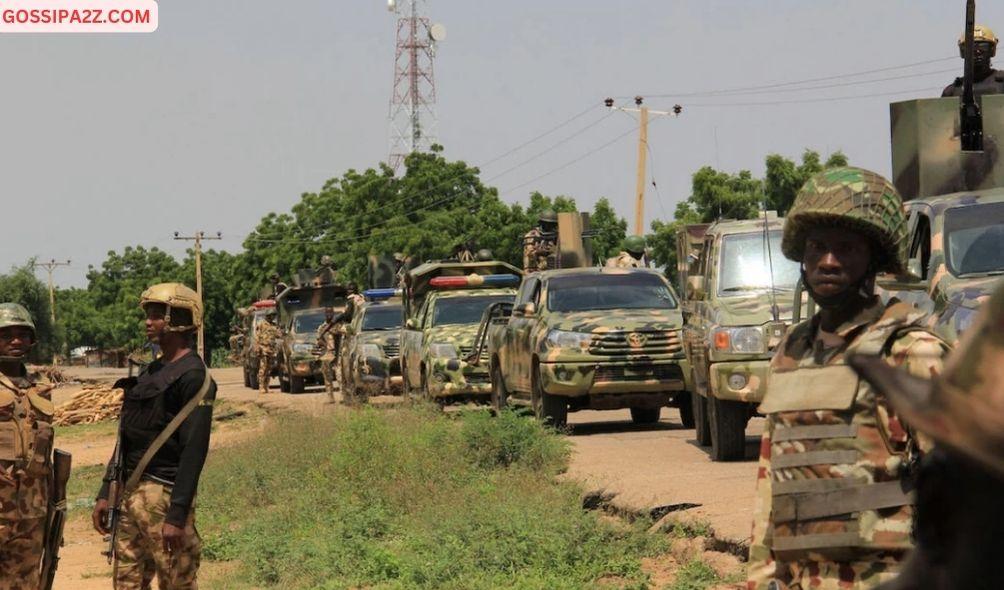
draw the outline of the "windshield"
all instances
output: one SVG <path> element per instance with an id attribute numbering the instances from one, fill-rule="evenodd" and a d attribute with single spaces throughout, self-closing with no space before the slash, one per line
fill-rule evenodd
<path id="1" fill-rule="evenodd" d="M 379 306 L 375 307 L 370 307 L 365 310 L 362 321 L 362 331 L 383 330 L 391 330 L 400 328 L 402 323 L 402 308 L 399 306 Z"/>
<path id="2" fill-rule="evenodd" d="M 592 274 L 575 276 L 553 277 L 548 283 L 547 305 L 550 310 L 557 312 L 569 312 L 614 309 L 675 309 L 677 304 L 666 281 L 658 275 L 646 272 L 637 272 L 626 274 Z"/>
<path id="3" fill-rule="evenodd" d="M 981 274 L 1004 271 L 1004 203 L 990 203 L 950 209 L 946 212 L 945 223 L 947 264 L 951 273 L 957 276 L 968 274 Z"/>
<path id="4" fill-rule="evenodd" d="M 432 326 L 464 324 L 477 324 L 481 322 L 484 310 L 491 304 L 497 302 L 510 302 L 514 301 L 514 295 L 499 295 L 494 296 L 450 297 L 441 298 L 436 301 L 433 312 Z"/>
<path id="5" fill-rule="evenodd" d="M 323 309 L 322 311 L 298 315 L 294 319 L 293 328 L 293 332 L 301 334 L 316 332 L 318 328 L 325 319 L 325 315 Z"/>
<path id="6" fill-rule="evenodd" d="M 773 285 L 776 289 L 793 290 L 799 278 L 799 264 L 786 258 L 781 251 L 782 230 L 773 230 L 768 232 L 770 247 L 769 257 L 763 232 L 729 235 L 725 236 L 722 241 L 718 287 L 718 294 L 739 294 L 743 292 L 768 290 L 771 286 L 771 277 L 770 268 L 773 267 Z"/>

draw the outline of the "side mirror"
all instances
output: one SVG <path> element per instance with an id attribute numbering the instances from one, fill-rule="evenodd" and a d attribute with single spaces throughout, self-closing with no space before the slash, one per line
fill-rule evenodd
<path id="1" fill-rule="evenodd" d="M 414 330 L 417 329 L 417 321 L 413 318 L 408 318 L 405 322 L 405 328 L 410 330 Z"/>
<path id="2" fill-rule="evenodd" d="M 927 287 L 926 282 L 922 277 L 922 273 L 921 264 L 919 259 L 910 259 L 908 263 L 906 272 L 902 274 L 896 275 L 885 273 L 881 274 L 876 277 L 876 285 L 881 288 L 888 291 L 908 291 L 925 290 Z"/>
<path id="3" fill-rule="evenodd" d="M 704 276 L 697 275 L 687 277 L 687 288 L 686 299 L 703 299 L 705 295 L 705 280 Z"/>
<path id="4" fill-rule="evenodd" d="M 527 317 L 535 315 L 535 304 L 531 302 L 527 302 L 516 306 L 513 310 L 513 315 Z"/>

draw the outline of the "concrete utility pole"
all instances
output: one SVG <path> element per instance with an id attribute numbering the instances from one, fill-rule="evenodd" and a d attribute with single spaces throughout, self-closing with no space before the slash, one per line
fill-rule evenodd
<path id="1" fill-rule="evenodd" d="M 49 262 L 40 263 L 38 262 L 33 262 L 33 267 L 40 267 L 46 269 L 48 276 L 48 285 L 50 304 L 50 310 L 51 322 L 54 329 L 56 320 L 55 307 L 53 273 L 56 268 L 60 266 L 69 266 L 71 262 L 68 258 L 65 262 L 58 262 L 52 258 Z"/>
<path id="2" fill-rule="evenodd" d="M 639 136 L 637 166 L 636 189 L 635 235 L 643 236 L 645 232 L 644 223 L 644 206 L 646 167 L 646 160 L 648 148 L 648 124 L 650 115 L 663 116 L 671 115 L 678 116 L 682 110 L 681 105 L 674 105 L 672 111 L 654 111 L 643 105 L 643 97 L 637 95 L 634 99 L 636 108 L 616 107 L 612 98 L 605 99 L 605 105 L 611 109 L 629 113 L 639 113 Z"/>
<path id="3" fill-rule="evenodd" d="M 220 240 L 222 237 L 221 232 L 217 232 L 215 236 L 206 236 L 204 232 L 198 231 L 192 236 L 181 236 L 179 231 L 174 233 L 174 240 L 189 240 L 194 241 L 196 284 L 196 291 L 203 302 L 203 311 L 205 311 L 205 303 L 203 295 L 202 283 L 201 244 L 203 240 Z M 197 338 L 197 351 L 199 355 L 208 366 L 210 359 L 205 359 L 204 340 L 204 331 L 205 317 L 203 314 L 203 320 L 198 329 Z"/>

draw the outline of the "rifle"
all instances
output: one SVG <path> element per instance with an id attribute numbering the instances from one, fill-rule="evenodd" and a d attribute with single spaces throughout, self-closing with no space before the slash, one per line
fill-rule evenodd
<path id="1" fill-rule="evenodd" d="M 115 555 L 115 548 L 118 524 L 121 513 L 121 508 L 123 481 L 122 442 L 120 429 L 118 440 L 104 481 L 108 484 L 108 510 L 105 527 L 109 532 L 107 550 L 102 553 L 107 556 L 109 564 L 113 563 Z"/>
<path id="2" fill-rule="evenodd" d="M 974 65 L 973 57 L 974 47 L 975 12 L 975 0 L 967 0 L 966 25 L 964 41 L 964 53 L 965 65 L 963 81 L 963 94 L 960 103 L 960 114 L 961 146 L 963 151 L 983 151 L 983 120 L 980 107 L 975 98 L 973 87 Z"/>
<path id="3" fill-rule="evenodd" d="M 52 590 L 56 571 L 58 565 L 60 548 L 63 544 L 63 535 L 66 518 L 67 508 L 66 490 L 71 470 L 71 454 L 59 449 L 55 449 L 53 459 L 52 485 L 46 518 L 45 535 L 41 572 L 41 590 Z"/>

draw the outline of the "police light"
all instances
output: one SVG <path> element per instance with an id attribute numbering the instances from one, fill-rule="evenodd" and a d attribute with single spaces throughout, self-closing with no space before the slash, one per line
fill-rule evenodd
<path id="1" fill-rule="evenodd" d="M 367 300 L 374 300 L 387 299 L 392 297 L 401 296 L 402 292 L 401 289 L 389 288 L 382 288 L 378 289 L 371 289 L 363 291 L 362 294 Z"/>
<path id="2" fill-rule="evenodd" d="M 256 301 L 251 305 L 256 309 L 270 308 L 275 307 L 275 301 L 271 299 L 262 300 Z"/>
<path id="3" fill-rule="evenodd" d="M 517 276 L 512 274 L 504 274 L 484 275 L 472 274 L 467 276 L 451 277 L 437 277 L 430 280 L 429 285 L 434 288 L 441 289 L 452 289 L 478 287 L 514 287 L 519 285 L 521 279 Z"/>

